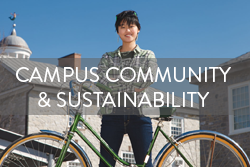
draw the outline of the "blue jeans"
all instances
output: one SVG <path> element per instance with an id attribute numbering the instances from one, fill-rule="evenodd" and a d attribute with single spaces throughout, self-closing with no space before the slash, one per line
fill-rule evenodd
<path id="1" fill-rule="evenodd" d="M 101 136 L 108 144 L 117 154 L 121 145 L 124 134 L 128 134 L 131 142 L 134 154 L 135 159 L 137 164 L 143 164 L 144 162 L 145 156 L 148 150 L 150 143 L 152 140 L 152 126 L 151 119 L 148 117 L 139 116 L 138 114 L 132 115 L 125 115 L 127 114 L 131 114 L 130 110 L 133 110 L 133 113 L 139 113 L 138 108 L 125 107 L 123 108 L 114 108 L 114 109 L 116 113 L 111 115 L 103 115 L 102 119 L 101 132 Z M 101 146 L 101 153 L 108 162 L 113 166 L 115 166 L 115 162 L 112 156 Z M 146 167 L 152 167 L 152 161 L 151 154 Z M 104 163 L 100 159 L 100 163 L 99 167 L 106 167 Z"/>

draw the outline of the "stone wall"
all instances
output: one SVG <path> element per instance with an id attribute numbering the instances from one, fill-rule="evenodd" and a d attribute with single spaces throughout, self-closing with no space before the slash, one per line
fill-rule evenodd
<path id="1" fill-rule="evenodd" d="M 25 135 L 26 113 L 25 115 L 26 109 L 26 93 L 20 93 L 22 94 L 18 94 L 13 97 L 13 96 L 6 98 L 0 99 L 0 113 L 4 113 L 0 115 L 0 128 L 1 128 L 18 133 L 24 135 Z"/>
<path id="2" fill-rule="evenodd" d="M 26 109 L 26 96 L 27 90 L 20 90 L 19 92 L 15 91 L 12 91 L 13 89 L 21 86 L 25 84 L 19 82 L 12 73 L 11 73 L 0 64 L 0 114 L 0 128 L 1 128 L 18 133 L 24 135 L 25 133 L 26 115 L 25 117 Z"/>

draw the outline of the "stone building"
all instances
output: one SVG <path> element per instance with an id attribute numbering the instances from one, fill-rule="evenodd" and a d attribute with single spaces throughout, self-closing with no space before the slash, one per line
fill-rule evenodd
<path id="1" fill-rule="evenodd" d="M 20 50 L 20 48 L 28 48 L 26 42 L 15 43 L 17 37 L 13 30 L 12 34 L 1 41 L 2 57 L 0 63 L 0 126 L 4 134 L 8 132 L 19 135 L 25 135 L 38 132 L 42 129 L 46 129 L 56 131 L 62 133 L 67 130 L 72 122 L 72 117 L 67 112 L 66 107 L 57 107 L 58 101 L 57 94 L 60 90 L 65 92 L 69 92 L 69 81 L 76 78 L 74 76 L 68 78 L 66 82 L 51 82 L 48 78 L 48 82 L 43 82 L 39 79 L 34 79 L 30 82 L 21 82 L 18 80 L 29 80 L 36 68 L 38 69 L 40 76 L 44 79 L 46 72 L 46 67 L 52 71 L 58 68 L 58 72 L 61 81 L 63 81 L 64 67 L 69 66 L 74 68 L 77 67 L 81 68 L 79 62 L 82 55 L 74 53 L 66 56 L 59 59 L 59 64 L 61 67 L 51 64 L 34 61 L 29 60 L 30 55 L 26 56 L 19 56 L 20 53 L 16 53 L 16 50 L 12 48 L 12 52 L 4 52 L 14 45 Z M 187 131 L 199 129 L 198 108 L 198 104 L 194 103 L 194 107 L 191 107 L 191 102 L 186 99 L 186 106 L 177 109 L 174 118 L 171 122 L 164 122 L 164 130 L 167 134 L 176 136 Z M 101 117 L 96 114 L 98 110 L 96 103 L 96 97 L 92 96 L 93 105 L 87 109 L 85 114 L 83 116 L 96 131 L 100 134 Z M 124 135 L 124 139 L 120 150 L 119 155 L 130 162 L 134 162 L 131 144 L 127 135 Z M 82 142 L 79 138 L 75 138 L 84 149 L 92 162 L 92 166 L 98 166 L 99 160 L 93 151 Z M 79 125 L 79 128 L 84 135 L 94 144 L 96 148 L 99 148 L 99 141 L 83 127 Z M 166 141 L 162 136 L 160 136 L 156 142 L 152 155 L 154 159 L 160 149 L 165 145 Z M 40 92 L 46 92 L 50 101 L 50 107 L 40 107 L 38 104 L 40 100 Z M 80 69 L 79 74 L 80 78 L 84 78 L 84 75 L 88 74 L 88 78 L 92 77 L 90 73 Z M 148 91 L 152 93 L 157 91 L 166 94 L 166 93 L 149 86 Z M 183 99 L 175 96 L 175 104 L 181 104 Z M 153 125 L 153 129 L 157 126 L 158 120 L 152 119 Z M 16 75 L 17 71 L 22 67 L 28 68 L 20 71 L 19 75 Z M 170 104 L 173 101 L 169 98 Z M 7 146 L 2 145 L 1 149 Z M 3 140 L 7 140 L 5 137 Z"/>
<path id="2" fill-rule="evenodd" d="M 194 81 L 191 83 L 199 86 L 199 92 L 204 95 L 206 92 L 210 92 L 206 99 L 204 108 L 200 106 L 199 113 L 200 111 L 200 129 L 217 131 L 228 136 L 237 142 L 243 149 L 250 158 L 250 144 L 248 141 L 250 137 L 250 97 L 250 52 L 247 53 L 219 65 L 224 71 L 231 67 L 231 68 L 226 76 L 226 81 L 224 81 L 224 77 L 221 72 L 215 73 L 215 82 L 213 82 L 213 71 L 208 69 L 207 74 L 207 83 L 204 79 L 204 74 L 203 72 L 202 82 Z"/>

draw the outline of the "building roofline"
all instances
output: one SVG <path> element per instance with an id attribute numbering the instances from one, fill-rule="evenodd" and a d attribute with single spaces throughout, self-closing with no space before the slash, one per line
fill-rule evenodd
<path id="1" fill-rule="evenodd" d="M 224 71 L 228 68 L 231 67 L 231 68 L 228 74 L 231 73 L 229 74 L 240 71 L 245 70 L 248 68 L 250 68 L 250 66 L 244 65 L 250 63 L 250 58 L 246 59 L 243 59 L 239 61 L 227 64 L 225 63 L 223 63 L 216 67 L 221 67 Z M 198 85 L 205 82 L 205 72 L 201 73 L 202 77 L 201 77 L 202 82 L 200 82 L 195 78 L 197 77 L 193 76 L 191 78 L 192 82 L 191 80 L 190 84 Z M 213 71 L 214 70 L 210 69 L 208 70 L 207 71 L 207 80 L 211 80 L 213 77 Z M 224 75 L 220 72 L 221 73 L 215 73 L 215 78 L 218 77 L 220 77 Z M 189 78 L 185 78 L 188 80 L 189 80 Z"/>

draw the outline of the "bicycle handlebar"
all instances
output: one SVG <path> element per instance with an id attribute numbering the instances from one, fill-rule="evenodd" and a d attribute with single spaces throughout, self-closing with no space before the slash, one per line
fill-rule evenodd
<path id="1" fill-rule="evenodd" d="M 73 89 L 73 86 L 72 82 L 76 81 L 75 80 L 71 80 L 69 83 L 70 90 L 71 92 L 71 94 L 74 98 L 76 96 Z"/>

